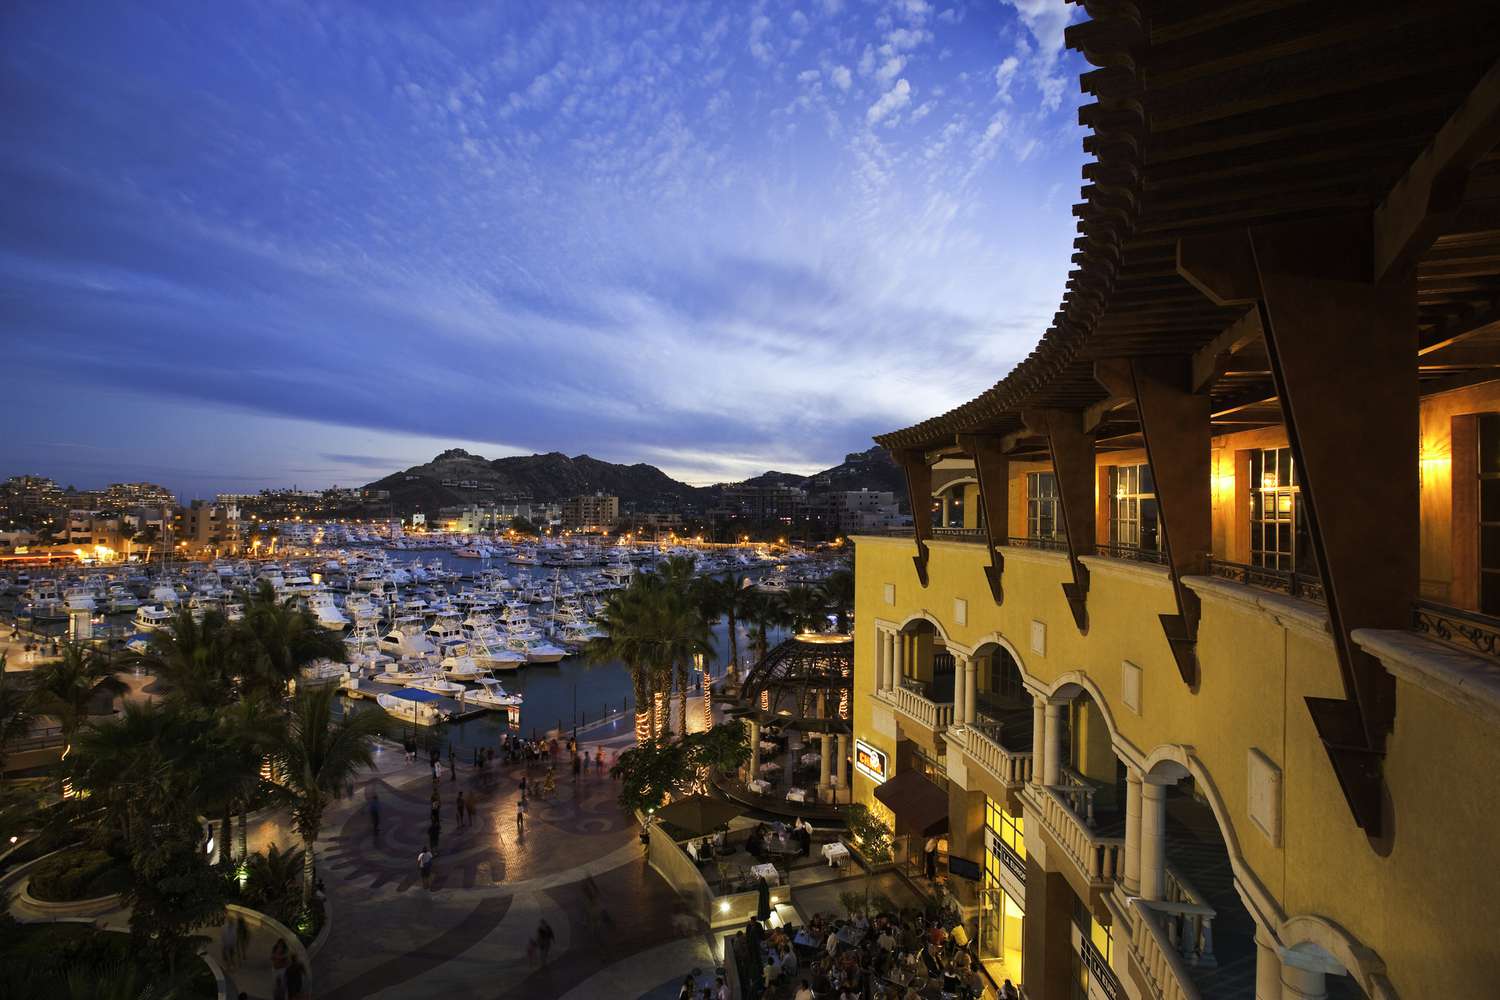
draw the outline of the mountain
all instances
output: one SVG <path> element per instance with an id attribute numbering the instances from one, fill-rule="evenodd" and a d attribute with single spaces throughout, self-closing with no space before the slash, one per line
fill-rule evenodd
<path id="1" fill-rule="evenodd" d="M 905 486 L 899 469 L 884 449 L 877 446 L 865 452 L 850 453 L 841 464 L 810 477 L 772 470 L 737 484 L 696 487 L 676 481 L 656 467 L 642 463 L 623 465 L 600 460 L 584 454 L 572 458 L 557 452 L 490 460 L 457 448 L 444 451 L 429 462 L 392 474 L 367 485 L 366 489 L 390 491 L 392 508 L 403 515 L 415 510 L 432 511 L 445 506 L 516 499 L 550 503 L 593 492 L 619 496 L 623 509 L 691 512 L 711 507 L 726 486 L 788 486 L 805 488 L 811 493 L 857 489 L 890 490 L 900 495 Z"/>

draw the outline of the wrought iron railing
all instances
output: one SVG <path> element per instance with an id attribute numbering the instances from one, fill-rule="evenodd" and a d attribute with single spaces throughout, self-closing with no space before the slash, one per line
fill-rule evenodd
<path id="1" fill-rule="evenodd" d="M 1104 993 L 1110 1000 L 1120 1000 L 1124 995 L 1123 990 L 1114 972 L 1103 955 L 1086 935 L 1080 938 L 1082 962 L 1089 972 L 1091 982 L 1097 982 Z"/>
<path id="2" fill-rule="evenodd" d="M 1113 558 L 1160 565 L 1165 565 L 1166 561 L 1165 553 L 1156 549 L 1148 549 L 1137 546 L 1109 543 L 1103 543 L 1096 546 L 1097 554 Z"/>
<path id="3" fill-rule="evenodd" d="M 984 530 L 973 528 L 947 528 L 939 527 L 934 529 L 934 540 L 941 540 L 980 543 L 987 543 L 987 535 Z"/>
<path id="4" fill-rule="evenodd" d="M 1285 594 L 1292 597 L 1326 605 L 1326 598 L 1321 580 L 1318 576 L 1286 570 L 1228 562 L 1216 559 L 1209 559 L 1210 575 L 1261 589 Z"/>
<path id="5" fill-rule="evenodd" d="M 1047 551 L 1068 552 L 1067 542 L 1065 538 L 1010 536 L 1005 543 L 1010 547 L 1035 549 Z"/>
<path id="6" fill-rule="evenodd" d="M 1421 601 L 1413 608 L 1413 627 L 1416 632 L 1459 649 L 1493 658 L 1500 658 L 1500 619 L 1495 618 L 1431 602 Z"/>

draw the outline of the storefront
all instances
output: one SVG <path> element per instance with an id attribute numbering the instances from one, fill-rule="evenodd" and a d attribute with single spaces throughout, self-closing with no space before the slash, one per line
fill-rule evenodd
<path id="1" fill-rule="evenodd" d="M 1016 983 L 1022 982 L 1022 951 L 1025 891 L 1025 848 L 1022 817 L 1009 815 L 996 800 L 986 797 L 985 846 L 984 872 L 979 901 L 979 952 L 989 974 L 996 984 L 1008 979 Z"/>

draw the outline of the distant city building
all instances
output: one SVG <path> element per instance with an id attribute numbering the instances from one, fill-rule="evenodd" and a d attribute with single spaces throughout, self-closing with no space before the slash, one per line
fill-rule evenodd
<path id="1" fill-rule="evenodd" d="M 807 491 L 799 487 L 760 485 L 733 485 L 722 489 L 720 506 L 709 514 L 714 521 L 735 521 L 751 526 L 790 525 L 804 516 L 808 501 Z"/>
<path id="2" fill-rule="evenodd" d="M 173 544 L 182 550 L 184 555 L 192 556 L 222 552 L 234 552 L 238 550 L 240 540 L 238 508 L 231 504 L 210 503 L 195 499 L 189 506 L 178 508 L 174 514 L 171 531 Z"/>
<path id="3" fill-rule="evenodd" d="M 99 495 L 103 507 L 114 510 L 136 507 L 165 506 L 175 506 L 177 502 L 175 494 L 164 486 L 147 482 L 114 483 Z"/>
<path id="4" fill-rule="evenodd" d="M 619 520 L 619 497 L 600 494 L 581 496 L 566 500 L 561 505 L 562 527 L 567 530 L 606 530 L 614 526 Z"/>
<path id="5" fill-rule="evenodd" d="M 816 519 L 827 532 L 834 534 L 850 534 L 896 527 L 910 520 L 899 513 L 899 503 L 894 492 L 863 489 L 854 491 L 835 491 L 819 495 L 810 506 L 809 514 Z"/>
<path id="6" fill-rule="evenodd" d="M 636 512 L 622 515 L 616 525 L 622 530 L 656 533 L 679 532 L 683 527 L 683 519 L 680 513 Z"/>

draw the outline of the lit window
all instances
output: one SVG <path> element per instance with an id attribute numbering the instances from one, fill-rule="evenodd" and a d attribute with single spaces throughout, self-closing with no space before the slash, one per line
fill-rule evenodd
<path id="1" fill-rule="evenodd" d="M 1027 529 L 1029 538 L 1054 539 L 1065 537 L 1065 527 L 1062 522 L 1055 474 L 1048 472 L 1027 473 Z"/>
<path id="2" fill-rule="evenodd" d="M 1110 536 L 1113 544 L 1155 551 L 1159 548 L 1159 529 L 1158 506 L 1154 491 L 1154 481 L 1149 464 L 1109 467 L 1109 498 Z"/>

